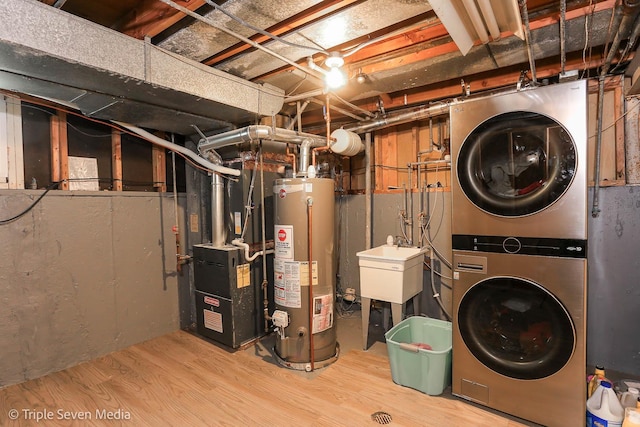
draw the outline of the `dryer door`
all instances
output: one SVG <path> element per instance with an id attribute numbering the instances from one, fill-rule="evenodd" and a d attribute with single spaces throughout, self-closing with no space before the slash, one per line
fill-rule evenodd
<path id="1" fill-rule="evenodd" d="M 461 299 L 458 311 L 458 325 L 462 339 L 467 347 L 478 360 L 492 370 L 508 377 L 527 380 L 543 378 L 551 375 L 563 368 L 572 355 L 576 340 L 574 326 L 566 309 L 555 297 L 540 285 L 523 279 L 511 277 L 491 277 L 476 284 L 467 291 Z"/>
<path id="2" fill-rule="evenodd" d="M 461 189 L 469 200 L 479 208 L 491 214 L 508 217 L 517 217 L 529 215 L 540 211 L 551 205 L 562 196 L 572 182 L 576 169 L 576 151 L 574 142 L 565 128 L 552 119 L 542 114 L 523 111 L 516 111 L 497 115 L 487 120 L 475 128 L 465 139 L 460 149 L 457 164 L 457 175 Z"/>

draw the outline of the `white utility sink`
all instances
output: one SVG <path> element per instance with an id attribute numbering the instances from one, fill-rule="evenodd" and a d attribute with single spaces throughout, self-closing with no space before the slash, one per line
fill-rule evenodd
<path id="1" fill-rule="evenodd" d="M 394 245 L 384 245 L 359 252 L 356 255 L 360 258 L 360 262 L 364 259 L 377 260 L 389 260 L 390 262 L 398 264 L 398 261 L 406 261 L 425 253 L 428 248 L 408 247 L 402 247 Z"/>
<path id="2" fill-rule="evenodd" d="M 360 275 L 360 286 L 361 296 L 379 300 L 402 304 L 422 290 L 422 278 L 424 254 L 429 248 L 405 247 L 384 245 L 356 253 L 359 259 Z"/>
<path id="3" fill-rule="evenodd" d="M 419 298 L 415 297 L 422 291 L 423 283 L 423 268 L 424 254 L 428 251 L 428 247 L 421 248 L 415 247 L 400 247 L 393 245 L 384 245 L 356 253 L 359 259 L 360 275 L 360 290 L 362 306 L 362 314 L 364 349 L 367 349 L 367 337 L 370 303 L 371 299 L 390 302 L 392 311 L 393 323 L 397 324 L 402 320 L 403 304 L 411 298 L 414 298 L 414 314 L 418 314 Z"/>

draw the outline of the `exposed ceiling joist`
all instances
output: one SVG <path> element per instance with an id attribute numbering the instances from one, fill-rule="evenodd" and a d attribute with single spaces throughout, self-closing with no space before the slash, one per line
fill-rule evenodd
<path id="1" fill-rule="evenodd" d="M 223 70 L 245 80 L 268 83 L 281 89 L 289 99 L 302 99 L 325 91 L 319 78 L 309 78 L 307 59 L 315 46 L 325 54 L 313 54 L 314 66 L 326 68 L 324 62 L 326 51 L 343 53 L 349 82 L 337 94 L 357 108 L 376 113 L 381 98 L 387 111 L 409 105 L 459 95 L 461 78 L 474 91 L 514 84 L 531 66 L 528 56 L 530 50 L 539 79 L 552 78 L 549 73 L 559 69 L 561 50 L 570 58 L 570 70 L 594 69 L 602 60 L 602 54 L 617 29 L 611 27 L 613 11 L 618 9 L 619 0 L 566 0 L 565 39 L 560 40 L 560 2 L 552 0 L 526 0 L 526 7 L 531 35 L 530 46 L 503 26 L 499 37 L 493 36 L 483 45 L 477 36 L 466 57 L 462 55 L 428 1 L 408 0 L 297 0 L 293 2 L 278 0 L 174 0 L 179 5 L 216 22 L 214 27 L 193 16 L 185 18 L 160 0 L 121 0 L 110 2 L 99 0 L 68 0 L 62 9 L 138 38 L 153 36 L 152 43 L 176 54 L 176 58 L 193 59 L 217 70 Z M 286 46 L 229 17 L 227 13 L 305 48 Z M 311 103 L 302 116 L 303 124 L 313 125 L 320 115 L 318 104 Z M 625 57 L 615 57 L 614 64 L 621 63 L 615 72 L 623 72 L 636 47 L 625 49 Z M 336 122 L 353 118 L 337 112 L 331 117 Z M 517 8 L 519 0 L 492 0 L 492 3 L 508 2 Z M 293 105 L 285 104 L 281 114 L 292 114 Z M 246 39 L 242 41 L 219 27 L 232 30 Z M 267 49 L 283 56 L 290 62 L 280 60 Z M 225 13 L 214 9 L 212 1 L 224 9 Z M 40 0 L 44 4 L 54 5 L 55 0 Z M 494 10 L 497 20 L 501 12 Z M 351 110 L 360 117 L 361 111 Z"/>
<path id="2" fill-rule="evenodd" d="M 336 13 L 363 1 L 364 0 L 326 0 L 310 8 L 305 10 L 294 16 L 268 28 L 265 31 L 276 36 L 283 36 L 289 33 L 300 29 L 305 26 Z M 203 61 L 204 64 L 212 66 L 229 59 L 244 52 L 251 50 L 253 47 L 245 43 L 240 42 Z M 271 40 L 271 38 L 262 34 L 257 34 L 248 38 L 255 42 L 261 44 Z"/>
<path id="3" fill-rule="evenodd" d="M 126 16 L 117 24 L 112 28 L 118 31 L 138 39 L 142 39 L 146 37 L 153 37 L 157 35 L 186 16 L 182 13 L 171 7 L 163 3 L 156 0 L 142 0 L 142 2 L 135 8 L 128 12 Z M 176 0 L 177 3 L 193 12 L 205 4 L 205 0 Z"/>

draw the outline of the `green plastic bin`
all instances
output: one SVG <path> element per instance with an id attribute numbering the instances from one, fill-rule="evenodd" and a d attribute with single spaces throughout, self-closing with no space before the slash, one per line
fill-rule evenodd
<path id="1" fill-rule="evenodd" d="M 452 322 L 420 316 L 413 316 L 402 321 L 385 333 L 392 376 L 393 381 L 397 384 L 415 389 L 430 395 L 440 395 L 451 382 Z M 419 347 L 418 344 L 426 344 L 431 346 L 431 350 Z"/>

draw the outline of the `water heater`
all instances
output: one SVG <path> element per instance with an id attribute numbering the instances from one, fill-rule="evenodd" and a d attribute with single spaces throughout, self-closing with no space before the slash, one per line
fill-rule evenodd
<path id="1" fill-rule="evenodd" d="M 276 311 L 271 316 L 277 333 L 274 351 L 279 363 L 289 368 L 309 371 L 330 364 L 338 358 L 335 324 L 335 271 L 334 250 L 335 244 L 334 180 L 321 178 L 290 178 L 275 180 L 274 185 L 274 299 Z"/>

